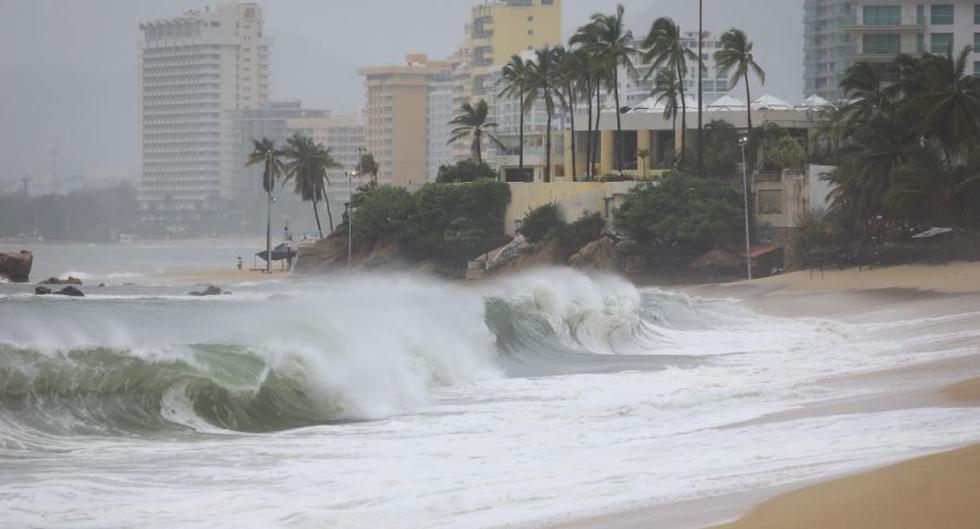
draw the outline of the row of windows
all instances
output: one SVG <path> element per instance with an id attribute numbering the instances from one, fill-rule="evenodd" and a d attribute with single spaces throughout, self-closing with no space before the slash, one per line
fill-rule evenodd
<path id="1" fill-rule="evenodd" d="M 901 34 L 864 34 L 863 39 L 863 54 L 878 54 L 895 55 L 902 53 L 901 40 Z M 955 52 L 953 33 L 930 33 L 928 51 L 935 54 L 944 54 L 951 49 Z M 917 52 L 927 51 L 924 34 L 919 33 L 917 37 Z M 980 33 L 975 33 L 973 46 L 977 49 L 980 44 Z"/>
<path id="2" fill-rule="evenodd" d="M 863 7 L 863 24 L 867 26 L 888 26 L 903 25 L 901 5 L 875 5 Z M 955 6 L 951 4 L 935 4 L 930 7 L 929 19 L 930 25 L 953 25 L 955 21 Z M 926 20 L 926 5 L 918 5 L 916 12 L 916 23 L 922 25 Z M 980 4 L 974 4 L 974 24 L 980 24 Z"/>

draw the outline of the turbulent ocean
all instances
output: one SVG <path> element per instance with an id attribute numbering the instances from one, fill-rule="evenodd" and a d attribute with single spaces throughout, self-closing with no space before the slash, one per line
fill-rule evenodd
<path id="1" fill-rule="evenodd" d="M 766 316 L 733 299 L 697 297 L 676 291 L 636 287 L 620 278 L 547 269 L 475 285 L 397 274 L 371 274 L 261 282 L 247 272 L 221 284 L 233 294 L 202 299 L 186 295 L 192 286 L 167 279 L 166 272 L 202 263 L 231 268 L 240 248 L 39 247 L 37 278 L 70 273 L 85 280 L 86 298 L 35 297 L 32 285 L 0 284 L 0 526 L 7 528 L 258 528 L 453 528 L 544 527 L 573 518 L 681 502 L 800 482 L 895 461 L 977 440 L 980 409 L 940 407 L 810 416 L 774 421 L 756 419 L 829 399 L 852 398 L 889 390 L 868 374 L 978 353 L 980 313 L 934 314 L 887 311 L 844 319 Z M 928 380 L 909 378 L 904 387 L 926 386 Z"/>

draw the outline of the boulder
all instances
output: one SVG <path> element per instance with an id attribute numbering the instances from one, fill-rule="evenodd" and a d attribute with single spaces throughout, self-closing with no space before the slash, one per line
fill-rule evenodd
<path id="1" fill-rule="evenodd" d="M 569 264 L 575 268 L 591 270 L 597 270 L 614 271 L 620 268 L 619 261 L 614 242 L 610 239 L 605 237 L 587 244 L 569 259 Z"/>
<path id="2" fill-rule="evenodd" d="M 52 293 L 51 289 L 45 286 L 37 286 L 35 289 L 35 294 L 38 295 L 49 295 Z"/>
<path id="3" fill-rule="evenodd" d="M 15 283 L 28 283 L 33 261 L 33 256 L 31 252 L 26 251 L 22 251 L 18 253 L 0 253 L 0 278 L 4 278 Z"/>
<path id="4" fill-rule="evenodd" d="M 313 273 L 326 272 L 346 266 L 348 250 L 346 235 L 335 233 L 326 238 L 300 247 L 293 270 L 299 273 Z"/>
<path id="5" fill-rule="evenodd" d="M 200 291 L 195 291 L 188 293 L 188 295 L 197 297 L 218 296 L 224 294 L 221 288 L 211 285 Z"/>
<path id="6" fill-rule="evenodd" d="M 374 244 L 370 253 L 363 263 L 365 267 L 372 268 L 382 267 L 393 264 L 401 260 L 401 245 L 395 239 L 379 238 Z"/>
<path id="7" fill-rule="evenodd" d="M 68 286 L 54 294 L 59 295 L 73 297 L 85 297 L 85 294 L 74 286 Z"/>
<path id="8" fill-rule="evenodd" d="M 81 280 L 75 277 L 69 276 L 68 278 L 63 280 L 59 278 L 52 277 L 38 284 L 45 285 L 73 285 L 80 286 L 83 284 Z"/>

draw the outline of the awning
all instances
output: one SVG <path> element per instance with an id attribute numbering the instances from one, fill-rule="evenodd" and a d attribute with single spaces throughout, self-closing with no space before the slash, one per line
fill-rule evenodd
<path id="1" fill-rule="evenodd" d="M 763 245 L 753 245 L 749 254 L 752 259 L 756 259 L 775 252 L 783 250 L 781 246 L 770 244 L 765 244 Z M 744 249 L 739 255 L 743 260 L 745 257 L 745 252 Z"/>

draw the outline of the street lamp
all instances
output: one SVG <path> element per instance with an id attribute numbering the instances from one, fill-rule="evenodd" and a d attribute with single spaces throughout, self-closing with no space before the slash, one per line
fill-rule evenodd
<path id="1" fill-rule="evenodd" d="M 751 256 L 750 222 L 749 203 L 749 196 L 747 170 L 746 151 L 748 144 L 748 137 L 743 137 L 739 139 L 739 144 L 741 152 L 742 160 L 743 192 L 744 202 L 745 228 L 746 262 L 747 264 L 747 275 L 749 280 L 753 279 Z"/>
<path id="2" fill-rule="evenodd" d="M 353 177 L 359 174 L 357 171 L 345 171 L 348 181 L 348 202 L 347 206 L 348 220 L 348 266 L 350 266 L 352 259 L 352 244 L 353 240 L 352 236 L 353 216 L 354 209 L 352 201 L 353 191 L 353 187 L 352 183 Z"/>

